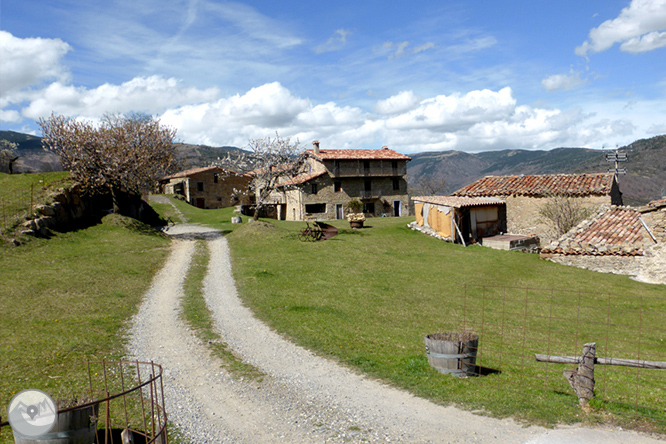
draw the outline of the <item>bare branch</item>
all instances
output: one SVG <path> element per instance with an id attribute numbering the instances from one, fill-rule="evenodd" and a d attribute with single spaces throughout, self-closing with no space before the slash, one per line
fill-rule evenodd
<path id="1" fill-rule="evenodd" d="M 235 172 L 251 174 L 254 179 L 250 185 L 250 191 L 255 197 L 255 211 L 254 218 L 257 219 L 261 210 L 268 204 L 277 198 L 273 195 L 277 188 L 287 179 L 293 178 L 304 171 L 306 154 L 301 150 L 299 140 L 292 144 L 290 138 L 281 138 L 277 132 L 275 138 L 254 139 L 249 141 L 248 150 L 238 154 L 228 154 L 226 158 L 214 164 Z"/>
<path id="2" fill-rule="evenodd" d="M 546 202 L 539 208 L 539 214 L 544 221 L 549 224 L 559 237 L 566 233 L 593 214 L 593 211 L 574 198 L 567 196 L 563 196 L 556 195 L 547 198 Z"/>

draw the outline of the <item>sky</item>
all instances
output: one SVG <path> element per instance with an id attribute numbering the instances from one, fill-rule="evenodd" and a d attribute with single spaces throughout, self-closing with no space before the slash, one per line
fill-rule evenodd
<path id="1" fill-rule="evenodd" d="M 177 130 L 177 140 L 193 144 L 247 146 L 249 140 L 279 135 L 306 146 L 319 139 L 322 149 L 379 148 L 384 145 L 403 153 L 451 150 L 471 152 L 510 149 L 546 150 L 558 147 L 611 148 L 666 133 L 666 0 L 451 1 L 258 1 L 230 2 L 211 0 L 0 0 L 0 129 L 41 135 L 38 121 L 54 113 L 95 122 L 106 113 L 149 113 Z"/>

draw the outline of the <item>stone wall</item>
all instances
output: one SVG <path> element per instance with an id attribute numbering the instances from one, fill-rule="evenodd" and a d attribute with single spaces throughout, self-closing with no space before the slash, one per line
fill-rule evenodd
<path id="1" fill-rule="evenodd" d="M 225 174 L 223 169 L 205 171 L 181 178 L 173 179 L 165 186 L 165 193 L 176 193 L 177 184 L 182 184 L 182 191 L 186 199 L 191 205 L 209 209 L 224 208 L 237 205 L 244 199 L 248 192 L 249 184 L 251 180 L 250 177 L 232 174 Z"/>
<path id="2" fill-rule="evenodd" d="M 541 246 L 548 245 L 551 241 L 555 240 L 559 237 L 548 223 L 545 222 L 539 213 L 541 207 L 550 199 L 546 197 L 509 196 L 505 198 L 506 202 L 507 222 L 507 232 L 513 234 L 530 235 L 535 234 L 539 237 Z M 592 214 L 596 214 L 605 207 L 610 207 L 610 196 L 590 196 L 586 197 L 572 198 L 586 207 L 592 209 Z"/>
<path id="3" fill-rule="evenodd" d="M 647 211 L 643 209 L 639 209 L 639 212 L 641 212 L 641 217 L 645 222 L 650 229 L 652 233 L 658 241 L 666 243 L 666 207 L 663 207 L 657 210 Z"/>
<path id="4" fill-rule="evenodd" d="M 84 197 L 79 185 L 76 184 L 69 188 L 61 188 L 53 195 L 49 199 L 52 203 L 45 205 L 36 206 L 34 210 L 34 218 L 28 220 L 23 223 L 21 233 L 24 234 L 40 236 L 48 236 L 50 229 L 64 231 L 71 229 L 79 224 L 85 219 L 91 216 L 95 206 L 99 207 L 110 206 L 110 198 L 107 196 L 100 196 L 95 199 Z"/>
<path id="5" fill-rule="evenodd" d="M 646 260 L 644 256 L 614 256 L 610 255 L 602 256 L 580 255 L 579 256 L 571 255 L 553 255 L 547 259 L 553 262 L 569 266 L 573 266 L 578 268 L 587 269 L 598 272 L 635 276 L 641 272 L 643 265 Z"/>
<path id="6" fill-rule="evenodd" d="M 409 216 L 409 199 L 407 193 L 407 183 L 404 177 L 397 178 L 399 190 L 393 190 L 393 177 L 353 178 L 338 178 L 334 179 L 327 175 L 323 175 L 304 184 L 300 190 L 295 190 L 286 193 L 287 215 L 288 220 L 302 220 L 305 215 L 305 206 L 313 204 L 325 204 L 325 212 L 311 214 L 317 219 L 336 219 L 336 205 L 342 205 L 344 210 L 351 199 L 358 199 L 365 203 L 374 203 L 374 211 L 365 213 L 369 217 L 378 217 L 384 215 L 393 216 L 395 201 L 400 201 L 401 216 Z M 371 180 L 371 191 L 365 191 L 365 180 Z M 339 191 L 335 191 L 335 182 L 340 182 L 341 186 Z M 316 194 L 313 188 L 313 184 L 316 185 Z"/>

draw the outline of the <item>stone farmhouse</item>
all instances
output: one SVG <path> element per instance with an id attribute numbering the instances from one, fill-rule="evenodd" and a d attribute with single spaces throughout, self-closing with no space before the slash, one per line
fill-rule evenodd
<path id="1" fill-rule="evenodd" d="M 166 176 L 160 179 L 160 193 L 173 194 L 183 196 L 184 200 L 196 207 L 208 209 L 224 208 L 240 204 L 247 199 L 249 185 L 252 179 L 249 175 L 240 174 L 215 166 L 185 170 L 172 175 Z"/>
<path id="2" fill-rule="evenodd" d="M 517 176 L 487 176 L 454 192 L 452 196 L 466 197 L 500 198 L 506 203 L 506 229 L 508 233 L 529 236 L 537 235 L 542 245 L 546 245 L 557 237 L 539 214 L 540 209 L 551 197 L 558 196 L 570 197 L 595 213 L 614 205 L 622 205 L 622 196 L 615 175 L 611 173 L 596 173 L 592 174 L 521 175 Z"/>
<path id="3" fill-rule="evenodd" d="M 363 213 L 368 217 L 391 216 L 409 216 L 409 201 L 406 176 L 409 157 L 392 150 L 385 146 L 381 149 L 320 149 L 319 142 L 314 141 L 312 150 L 308 150 L 304 172 L 281 183 L 271 199 L 276 208 L 277 218 L 283 220 L 302 220 L 309 216 L 319 220 L 340 219 L 346 218 L 346 206 L 352 199 L 359 199 L 363 204 Z"/>

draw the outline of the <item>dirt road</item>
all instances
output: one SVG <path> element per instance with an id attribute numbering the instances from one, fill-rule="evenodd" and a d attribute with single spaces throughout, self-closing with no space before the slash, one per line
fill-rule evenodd
<path id="1" fill-rule="evenodd" d="M 611 429 L 564 428 L 551 430 L 535 427 L 525 428 L 511 420 L 501 420 L 479 416 L 450 407 L 443 407 L 357 374 L 285 340 L 258 320 L 238 299 L 232 275 L 226 239 L 206 228 L 184 224 L 168 230 L 175 238 L 171 253 L 164 267 L 157 275 L 131 328 L 130 357 L 161 363 L 165 370 L 165 390 L 169 417 L 193 443 L 352 443 L 360 442 L 427 443 L 521 443 L 542 444 L 565 443 L 656 443 L 660 441 L 636 433 Z M 213 313 L 217 330 L 238 356 L 258 368 L 267 375 L 261 382 L 236 380 L 221 369 L 221 365 L 193 335 L 179 318 L 179 301 L 182 294 L 182 284 L 195 248 L 194 236 L 205 236 L 212 255 L 204 284 L 206 301 Z"/>

